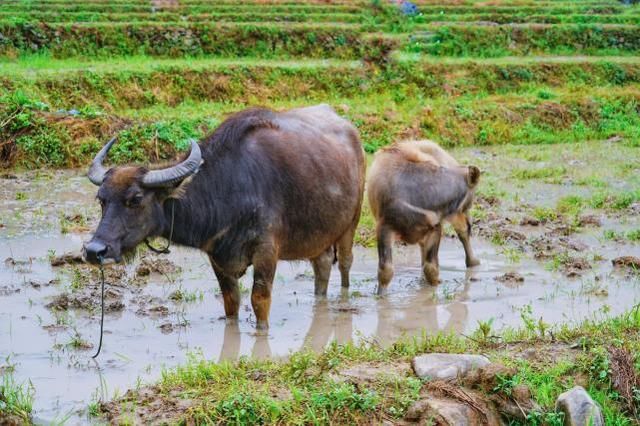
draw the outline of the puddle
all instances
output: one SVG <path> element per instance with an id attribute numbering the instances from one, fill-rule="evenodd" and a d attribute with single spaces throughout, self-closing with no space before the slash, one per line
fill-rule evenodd
<path id="1" fill-rule="evenodd" d="M 441 284 L 436 288 L 420 283 L 419 247 L 395 247 L 395 275 L 386 298 L 375 298 L 377 257 L 374 249 L 356 248 L 351 287 L 346 294 L 340 289 L 338 269 L 334 268 L 327 299 L 319 300 L 313 295 L 312 269 L 308 262 L 280 262 L 275 277 L 269 335 L 256 336 L 248 292 L 244 291 L 240 319 L 237 325 L 225 325 L 221 294 L 207 258 L 196 250 L 176 248 L 165 258 L 181 269 L 177 271 L 145 271 L 143 280 L 130 282 L 141 259 L 126 267 L 123 279 L 108 285 L 120 296 L 124 307 L 106 315 L 104 345 L 98 360 L 90 359 L 95 349 L 75 349 L 71 344 L 77 336 L 92 345 L 98 344 L 99 311 L 73 310 L 55 312 L 45 306 L 62 293 L 74 294 L 74 282 L 88 277 L 87 267 L 50 267 L 49 256 L 79 249 L 89 234 L 74 232 L 74 226 L 91 227 L 97 215 L 94 187 L 79 173 L 67 171 L 41 176 L 30 174 L 0 181 L 0 364 L 14 364 L 17 382 L 31 380 L 35 389 L 34 419 L 40 424 L 71 418 L 73 423 L 90 422 L 86 415 L 87 404 L 99 398 L 108 399 L 142 383 L 158 380 L 161 369 L 182 363 L 194 350 L 213 360 L 235 359 L 243 355 L 282 357 L 307 345 L 319 351 L 334 339 L 340 342 L 368 338 L 387 344 L 405 335 L 442 330 L 468 334 L 477 328 L 478 322 L 494 318 L 494 328 L 522 326 L 521 309 L 529 305 L 533 316 L 551 324 L 578 320 L 596 315 L 612 315 L 630 309 L 640 298 L 639 279 L 613 271 L 610 260 L 621 248 L 605 244 L 587 231 L 579 238 L 599 250 L 604 259 L 592 263 L 594 268 L 571 280 L 561 273 L 547 270 L 544 263 L 524 257 L 516 264 L 509 263 L 499 248 L 482 239 L 474 238 L 474 248 L 483 265 L 470 270 L 465 269 L 463 251 L 458 240 L 446 236 L 440 246 Z M 506 273 L 518 273 L 524 280 L 495 280 Z M 97 281 L 93 277 L 82 291 L 97 292 Z M 638 245 L 625 247 L 625 254 L 639 256 Z M 252 287 L 250 273 L 241 280 L 245 289 Z M 60 234 L 61 227 L 70 228 L 68 233 Z"/>

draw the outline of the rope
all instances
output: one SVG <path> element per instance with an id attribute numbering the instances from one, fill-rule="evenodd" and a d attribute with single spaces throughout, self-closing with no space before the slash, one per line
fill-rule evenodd
<path id="1" fill-rule="evenodd" d="M 157 254 L 166 254 L 170 253 L 169 249 L 172 241 L 174 226 L 175 201 L 173 201 L 172 204 L 171 222 L 169 239 L 168 239 L 166 247 L 159 249 L 152 246 L 146 237 L 144 241 L 147 247 L 152 251 Z"/>
<path id="2" fill-rule="evenodd" d="M 100 255 L 98 258 L 100 266 L 101 284 L 101 310 L 100 331 L 100 335 L 98 348 L 96 353 L 91 358 L 97 358 L 100 353 L 102 345 L 103 340 L 104 318 L 104 301 L 105 285 L 104 270 L 103 259 Z"/>

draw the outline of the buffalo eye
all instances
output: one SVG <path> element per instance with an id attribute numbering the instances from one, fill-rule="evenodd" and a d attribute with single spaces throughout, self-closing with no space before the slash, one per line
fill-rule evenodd
<path id="1" fill-rule="evenodd" d="M 143 197 L 142 195 L 136 195 L 126 200 L 126 207 L 134 208 L 139 207 L 142 201 Z"/>

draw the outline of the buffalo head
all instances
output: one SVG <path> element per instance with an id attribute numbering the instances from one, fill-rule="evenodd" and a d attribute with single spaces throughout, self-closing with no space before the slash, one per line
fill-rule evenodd
<path id="1" fill-rule="evenodd" d="M 161 234 L 167 225 L 163 209 L 163 202 L 175 193 L 177 187 L 187 178 L 197 172 L 202 162 L 201 152 L 197 143 L 191 140 L 191 153 L 185 160 L 173 166 L 159 170 L 152 170 L 139 166 L 124 166 L 107 169 L 103 166 L 103 161 L 116 139 L 112 138 L 98 153 L 91 164 L 88 174 L 90 181 L 99 187 L 97 197 L 102 209 L 100 222 L 91 240 L 84 245 L 84 255 L 86 260 L 92 263 L 98 263 L 102 260 L 110 259 L 120 262 L 123 254 L 131 251 L 146 238 Z"/>

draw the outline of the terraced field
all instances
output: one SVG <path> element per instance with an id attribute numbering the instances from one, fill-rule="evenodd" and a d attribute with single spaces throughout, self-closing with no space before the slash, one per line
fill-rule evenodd
<path id="1" fill-rule="evenodd" d="M 403 370 L 392 380 L 334 381 L 337 369 L 378 365 L 387 370 L 426 350 L 483 353 L 516 371 L 490 391 L 507 400 L 514 385 L 529 385 L 536 407 L 512 418 L 510 424 L 563 424 L 553 409 L 556 396 L 574 383 L 582 384 L 603 408 L 606 424 L 627 425 L 638 421 L 640 378 L 631 398 L 617 387 L 611 347 L 627 349 L 638 366 L 640 281 L 637 269 L 612 266 L 615 257 L 640 254 L 640 6 L 612 0 L 417 0 L 418 14 L 406 15 L 385 0 L 156 0 L 0 0 L 0 257 L 8 259 L 0 268 L 0 401 L 0 425 L 6 412 L 19 421 L 87 423 L 163 422 L 325 424 L 409 421 L 410 406 L 425 394 L 421 382 Z M 145 253 L 135 267 L 114 268 L 110 274 L 128 285 L 113 288 L 115 312 L 109 312 L 103 365 L 87 359 L 98 325 L 95 272 L 83 265 L 48 265 L 60 252 L 79 247 L 98 217 L 93 190 L 81 175 L 95 153 L 112 135 L 120 138 L 108 157 L 112 163 L 171 161 L 189 146 L 188 139 L 206 135 L 231 113 L 256 104 L 278 109 L 327 102 L 356 125 L 369 154 L 399 139 L 430 138 L 484 170 L 473 220 L 483 267 L 465 272 L 454 242 L 444 241 L 443 284 L 434 290 L 415 283 L 415 254 L 402 248 L 394 295 L 383 301 L 371 295 L 376 266 L 373 218 L 365 207 L 359 231 L 354 290 L 345 298 L 332 293 L 327 305 L 312 299 L 309 271 L 299 264 L 285 266 L 269 337 L 255 335 L 249 320 L 232 329 L 215 320 L 220 312 L 220 293 L 210 288 L 212 276 L 205 259 L 179 250 L 166 261 Z M 310 346 L 285 360 L 242 360 L 239 364 L 211 363 L 203 359 L 235 359 L 240 355 L 276 358 Z M 523 359 L 528 346 L 543 354 Z M 140 388 L 134 377 L 143 379 L 157 384 Z M 343 344 L 323 350 L 332 338 Z M 140 263 L 152 272 L 139 274 Z"/>
<path id="2" fill-rule="evenodd" d="M 490 144 L 511 142 L 538 143 L 624 136 L 635 142 L 635 111 L 640 35 L 636 26 L 640 9 L 613 1 L 532 1 L 466 2 L 443 5 L 419 1 L 421 14 L 407 18 L 386 5 L 373 6 L 368 2 L 242 2 L 168 2 L 120 1 L 114 2 L 16 1 L 4 1 L 0 15 L 0 93 L 2 97 L 0 165 L 9 166 L 50 165 L 64 167 L 81 165 L 107 136 L 122 132 L 122 138 L 135 137 L 141 149 L 121 153 L 120 161 L 139 160 L 156 151 L 162 159 L 172 157 L 185 136 L 199 136 L 214 127 L 226 113 L 254 103 L 276 107 L 322 101 L 333 104 L 360 126 L 369 152 L 399 137 L 430 137 L 452 145 Z"/>

